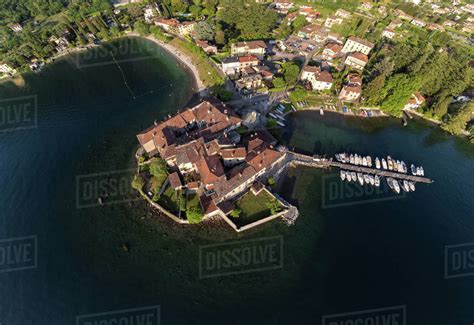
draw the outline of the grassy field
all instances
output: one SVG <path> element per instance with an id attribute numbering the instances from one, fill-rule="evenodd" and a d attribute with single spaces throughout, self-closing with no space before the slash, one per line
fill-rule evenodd
<path id="1" fill-rule="evenodd" d="M 223 84 L 225 82 L 219 74 L 216 67 L 212 64 L 206 54 L 198 47 L 192 43 L 181 39 L 176 37 L 168 43 L 177 48 L 192 59 L 198 70 L 199 75 L 205 86 L 210 87 Z"/>
<path id="2" fill-rule="evenodd" d="M 173 213 L 179 213 L 179 196 L 178 192 L 174 190 L 171 186 L 168 186 L 166 190 L 162 194 L 158 203 L 164 207 L 164 208 Z"/>
<path id="3" fill-rule="evenodd" d="M 267 205 L 272 199 L 270 195 L 264 191 L 261 192 L 256 196 L 250 191 L 247 193 L 235 203 L 236 207 L 241 209 L 242 212 L 238 218 L 232 218 L 235 223 L 239 226 L 243 226 L 251 223 L 271 215 L 271 212 Z"/>

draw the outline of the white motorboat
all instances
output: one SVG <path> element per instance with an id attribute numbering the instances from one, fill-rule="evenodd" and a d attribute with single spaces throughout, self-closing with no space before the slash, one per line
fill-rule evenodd
<path id="1" fill-rule="evenodd" d="M 366 184 L 370 184 L 370 180 L 369 175 L 365 174 L 362 176 L 364 177 L 364 181 Z"/>
<path id="2" fill-rule="evenodd" d="M 403 186 L 402 186 L 404 191 L 406 192 L 410 192 L 410 188 L 407 180 L 403 180 Z"/>
<path id="3" fill-rule="evenodd" d="M 376 174 L 374 182 L 376 187 L 379 187 L 380 185 L 380 177 L 377 175 Z"/>
<path id="4" fill-rule="evenodd" d="M 416 168 L 412 163 L 411 165 L 411 172 L 413 175 L 417 175 L 416 172 L 417 174 Z"/>
<path id="5" fill-rule="evenodd" d="M 354 156 L 355 155 L 351 154 L 349 160 L 350 163 L 353 164 L 354 164 Z"/>
<path id="6" fill-rule="evenodd" d="M 357 177 L 360 184 L 361 185 L 365 184 L 364 183 L 364 181 L 362 173 L 357 173 Z"/>
<path id="7" fill-rule="evenodd" d="M 372 167 L 372 160 L 370 156 L 367 156 L 367 165 L 368 167 Z"/>
<path id="8" fill-rule="evenodd" d="M 388 167 L 386 160 L 383 158 L 382 159 L 382 168 L 386 170 Z"/>
<path id="9" fill-rule="evenodd" d="M 423 167 L 420 166 L 420 175 L 423 176 L 424 176 L 424 171 Z"/>
<path id="10" fill-rule="evenodd" d="M 375 165 L 377 169 L 380 169 L 381 168 L 381 164 L 379 159 L 377 156 L 375 160 Z"/>
<path id="11" fill-rule="evenodd" d="M 340 173 L 341 180 L 345 180 L 346 176 L 346 172 L 343 170 L 341 170 Z"/>
<path id="12" fill-rule="evenodd" d="M 355 172 L 351 172 L 351 175 L 352 181 L 355 181 L 353 182 L 357 181 L 357 176 Z"/>
<path id="13" fill-rule="evenodd" d="M 375 183 L 375 179 L 373 175 L 369 175 L 369 180 L 371 185 L 374 185 Z"/>
<path id="14" fill-rule="evenodd" d="M 411 191 L 415 191 L 415 183 L 413 182 L 409 182 L 409 186 Z"/>
<path id="15" fill-rule="evenodd" d="M 397 194 L 401 193 L 400 192 L 400 187 L 398 181 L 394 179 L 393 182 L 394 189 Z"/>

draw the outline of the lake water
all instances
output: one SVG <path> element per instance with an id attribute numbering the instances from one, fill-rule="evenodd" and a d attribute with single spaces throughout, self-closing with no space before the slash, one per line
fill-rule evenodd
<path id="1" fill-rule="evenodd" d="M 0 105 L 28 109 L 31 119 L 18 114 L 23 130 L 5 131 L 11 123 L 4 124 L 0 139 L 0 239 L 34 236 L 28 247 L 38 259 L 20 271 L 2 262 L 2 248 L 13 240 L 0 242 L 0 325 L 45 324 L 82 324 L 83 315 L 160 305 L 161 324 L 323 324 L 323 316 L 404 305 L 407 324 L 472 324 L 474 320 L 474 278 L 467 268 L 460 270 L 448 263 L 448 274 L 464 275 L 446 278 L 445 265 L 461 249 L 444 246 L 474 242 L 473 188 L 474 146 L 416 121 L 403 128 L 396 119 L 366 120 L 300 111 L 292 116 L 288 130 L 282 136 L 287 145 L 306 152 L 331 155 L 342 150 L 377 156 L 387 155 L 422 165 L 434 184 L 417 184 L 417 190 L 404 196 L 364 189 L 341 187 L 337 172 L 305 168 L 290 169 L 280 185 L 280 194 L 300 206 L 300 215 L 295 225 L 290 227 L 278 220 L 238 235 L 224 223 L 216 221 L 196 226 L 180 226 L 158 215 L 132 193 L 122 190 L 104 198 L 106 205 L 98 206 L 94 186 L 104 179 L 121 181 L 133 174 L 136 133 L 187 104 L 193 93 L 193 77 L 170 56 L 149 41 L 134 38 L 114 41 L 101 48 L 67 57 L 47 67 L 39 74 L 27 74 L 25 87 L 17 87 L 9 83 L 0 84 Z M 277 261 L 264 265 L 255 259 L 234 269 L 233 274 L 207 269 L 206 250 L 224 251 L 226 247 L 255 247 L 277 249 Z"/>

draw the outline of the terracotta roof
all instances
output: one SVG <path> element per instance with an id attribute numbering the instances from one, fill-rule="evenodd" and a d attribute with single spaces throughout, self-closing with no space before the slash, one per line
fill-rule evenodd
<path id="1" fill-rule="evenodd" d="M 263 169 L 268 167 L 283 155 L 281 152 L 272 149 L 268 147 L 265 147 L 261 150 L 253 151 L 248 154 L 246 158 L 246 162 L 256 170 L 257 172 Z"/>
<path id="2" fill-rule="evenodd" d="M 352 73 L 353 74 L 349 74 L 347 77 L 349 83 L 362 85 L 362 80 L 360 76 L 358 74 Z"/>
<path id="3" fill-rule="evenodd" d="M 168 176 L 170 185 L 173 189 L 181 188 L 182 184 L 181 180 L 177 172 L 173 172 Z"/>
<path id="4" fill-rule="evenodd" d="M 198 168 L 201 179 L 203 183 L 207 185 L 213 183 L 217 181 L 224 176 L 224 169 L 220 159 L 217 155 L 207 156 L 201 157 Z"/>
<path id="5" fill-rule="evenodd" d="M 332 52 L 336 53 L 341 52 L 342 48 L 343 48 L 342 45 L 335 43 L 330 43 L 326 45 L 325 49 L 331 50 Z"/>
<path id="6" fill-rule="evenodd" d="M 259 61 L 259 60 L 256 56 L 252 55 L 247 55 L 249 56 L 243 56 L 239 57 L 239 62 L 246 62 Z"/>
<path id="7" fill-rule="evenodd" d="M 214 212 L 218 209 L 212 198 L 205 195 L 203 195 L 199 197 L 199 198 L 201 206 L 202 209 L 204 214 L 208 214 Z"/>
<path id="8" fill-rule="evenodd" d="M 275 144 L 276 142 L 275 138 L 267 131 L 265 130 L 260 130 L 256 132 L 254 132 L 244 139 L 244 143 L 246 144 L 247 148 L 247 152 L 250 152 L 261 146 L 263 144 Z"/>
<path id="9" fill-rule="evenodd" d="M 247 152 L 245 148 L 243 147 L 238 147 L 236 148 L 222 149 L 220 153 L 223 159 L 244 159 L 246 156 Z"/>
<path id="10" fill-rule="evenodd" d="M 333 82 L 333 78 L 331 74 L 330 73 L 326 71 L 323 71 L 317 76 L 316 80 L 323 82 L 331 83 Z"/>
<path id="11" fill-rule="evenodd" d="M 267 46 L 265 42 L 261 40 L 257 40 L 255 41 L 247 41 L 239 42 L 234 45 L 237 47 L 247 47 L 250 49 L 266 48 Z"/>
<path id="12" fill-rule="evenodd" d="M 243 163 L 238 165 L 231 169 L 227 175 L 227 179 L 222 179 L 214 185 L 215 192 L 219 197 L 223 197 L 255 175 L 256 171 L 254 168 L 246 163 Z"/>
<path id="13" fill-rule="evenodd" d="M 366 63 L 368 62 L 368 56 L 362 53 L 358 52 L 353 52 L 348 55 L 348 57 L 352 57 L 358 60 L 362 61 Z"/>
<path id="14" fill-rule="evenodd" d="M 303 71 L 311 73 L 318 74 L 322 71 L 321 70 L 319 67 L 313 66 L 305 66 L 303 69 Z"/>

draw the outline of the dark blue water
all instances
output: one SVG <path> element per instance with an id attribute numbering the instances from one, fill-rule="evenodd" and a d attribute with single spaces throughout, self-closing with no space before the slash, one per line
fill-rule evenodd
<path id="1" fill-rule="evenodd" d="M 360 198 L 329 197 L 325 185 L 337 179 L 336 172 L 302 168 L 290 169 L 280 189 L 283 196 L 299 205 L 301 212 L 295 226 L 289 227 L 279 220 L 242 234 L 236 234 L 225 225 L 216 221 L 197 226 L 179 226 L 158 215 L 140 200 L 78 209 L 77 178 L 87 175 L 133 168 L 137 133 L 187 103 L 192 94 L 193 78 L 160 49 L 143 40 L 132 39 L 132 44 L 117 41 L 107 45 L 119 63 L 124 75 L 107 51 L 95 55 L 87 53 L 67 58 L 49 66 L 40 75 L 27 75 L 24 88 L 5 83 L 0 85 L 0 99 L 9 101 L 22 96 L 36 96 L 38 105 L 37 128 L 0 134 L 0 239 L 33 235 L 38 239 L 38 262 L 36 268 L 0 273 L 0 321 L 1 325 L 32 324 L 75 324 L 77 315 L 148 306 L 161 305 L 161 324 L 321 324 L 324 315 L 402 305 L 406 306 L 407 324 L 472 324 L 474 320 L 474 276 L 445 279 L 445 245 L 474 242 L 473 188 L 474 156 L 472 145 L 419 122 L 412 122 L 403 129 L 396 120 L 374 120 L 346 119 L 328 114 L 323 117 L 310 112 L 297 113 L 292 117 L 288 144 L 308 153 L 332 154 L 342 150 L 382 156 L 387 155 L 423 165 L 433 184 L 418 184 L 416 192 L 386 200 L 367 192 Z M 282 235 L 284 260 L 280 269 L 204 279 L 199 278 L 199 245 L 267 237 Z"/>

